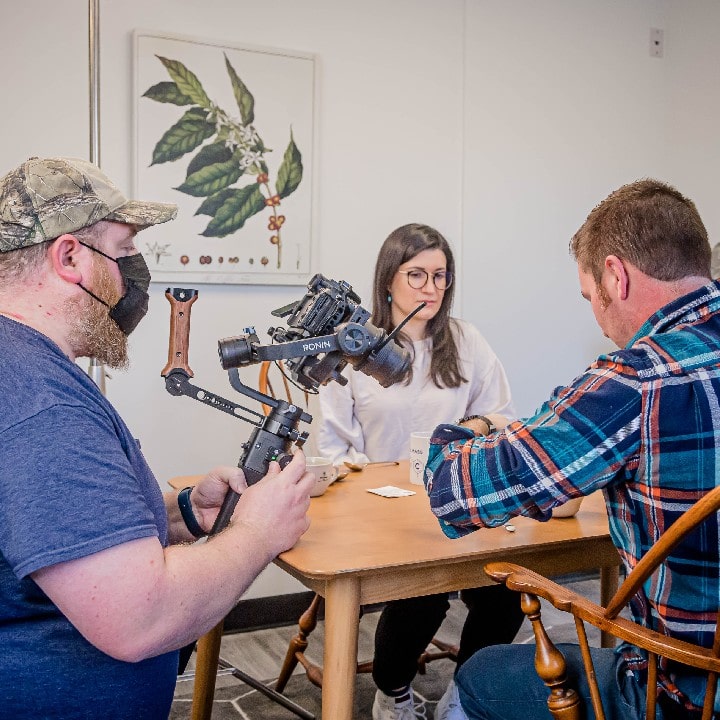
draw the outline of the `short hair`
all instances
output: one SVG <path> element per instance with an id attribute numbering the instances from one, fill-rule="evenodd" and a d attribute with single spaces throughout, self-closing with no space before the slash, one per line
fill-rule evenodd
<path id="1" fill-rule="evenodd" d="M 46 259 L 48 249 L 57 238 L 6 252 L 0 254 L 0 286 L 4 287 L 25 282 L 38 273 Z M 101 220 L 94 224 L 77 230 L 71 234 L 89 245 L 96 246 L 101 238 L 103 230 L 107 225 L 107 221 Z"/>
<path id="2" fill-rule="evenodd" d="M 29 246 L 6 252 L 0 254 L 0 284 L 1 288 L 22 283 L 39 272 L 47 256 L 48 249 L 54 240 L 49 240 Z"/>
<path id="3" fill-rule="evenodd" d="M 584 223 L 571 240 L 570 251 L 581 269 L 592 274 L 597 284 L 601 280 L 606 256 L 613 255 L 628 261 L 648 276 L 663 281 L 670 281 L 692 276 L 710 277 L 711 250 L 706 229 L 694 203 L 668 184 L 652 179 L 643 179 L 620 187 L 593 209 Z"/>
<path id="4" fill-rule="evenodd" d="M 102 245 L 102 239 L 110 224 L 109 221 L 101 220 L 93 224 L 80 229 L 72 233 L 79 240 L 87 245 L 90 245 L 97 248 L 97 247 Z"/>

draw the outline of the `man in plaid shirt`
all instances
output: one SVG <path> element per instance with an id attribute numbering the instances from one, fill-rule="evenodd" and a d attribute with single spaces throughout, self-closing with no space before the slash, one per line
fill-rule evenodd
<path id="1" fill-rule="evenodd" d="M 715 486 L 720 460 L 720 283 L 710 281 L 710 249 L 707 233 L 693 203 L 673 188 L 655 180 L 643 180 L 621 187 L 594 209 L 571 242 L 583 297 L 590 302 L 599 327 L 621 350 L 601 356 L 568 386 L 558 388 L 534 416 L 482 437 L 488 430 L 480 419 L 467 426 L 441 425 L 434 433 L 425 481 L 431 504 L 446 535 L 455 538 L 481 527 L 498 526 L 517 514 L 548 521 L 555 506 L 602 488 L 606 500 L 613 540 L 628 572 L 683 512 Z M 673 551 L 664 573 L 644 585 L 631 606 L 635 620 L 664 634 L 711 647 L 720 595 L 719 568 L 720 536 L 717 517 Z M 446 718 L 496 718 L 525 720 L 547 716 L 547 689 L 533 672 L 533 647 L 516 645 L 485 648 L 463 665 L 442 703 Z M 617 650 L 595 649 L 596 673 L 611 717 L 641 719 L 645 714 L 645 665 L 639 651 L 625 645 Z M 704 680 L 667 666 L 658 681 L 664 717 L 691 717 L 702 701 Z M 566 645 L 569 676 L 577 675 L 588 712 L 592 712 L 578 648 Z"/>

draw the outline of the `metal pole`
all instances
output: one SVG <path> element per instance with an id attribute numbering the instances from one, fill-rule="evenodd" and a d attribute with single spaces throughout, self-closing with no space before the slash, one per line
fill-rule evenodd
<path id="1" fill-rule="evenodd" d="M 100 94 L 100 73 L 99 34 L 99 0 L 89 0 L 89 7 L 88 11 L 89 23 L 88 45 L 89 51 L 89 161 L 100 166 L 100 121 L 99 116 Z M 98 386 L 104 396 L 106 393 L 106 374 L 104 366 L 95 357 L 91 357 L 88 371 L 89 375 Z"/>
<path id="2" fill-rule="evenodd" d="M 100 153 L 99 140 L 100 132 L 99 115 L 100 93 L 100 80 L 99 30 L 99 0 L 89 0 L 89 109 L 90 113 L 89 120 L 89 160 L 100 167 Z"/>

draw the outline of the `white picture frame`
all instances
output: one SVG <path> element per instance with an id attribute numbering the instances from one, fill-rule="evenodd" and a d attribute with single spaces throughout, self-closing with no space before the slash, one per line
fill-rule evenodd
<path id="1" fill-rule="evenodd" d="M 135 62 L 134 85 L 134 140 L 135 176 L 134 197 L 178 204 L 178 219 L 157 227 L 147 238 L 137 237 L 156 283 L 187 283 L 306 285 L 312 268 L 313 173 L 316 79 L 315 56 L 303 52 L 238 45 L 219 41 L 137 30 L 134 34 Z"/>

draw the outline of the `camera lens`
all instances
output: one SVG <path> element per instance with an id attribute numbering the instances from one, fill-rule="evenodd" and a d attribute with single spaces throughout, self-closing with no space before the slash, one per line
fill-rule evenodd
<path id="1" fill-rule="evenodd" d="M 227 370 L 249 364 L 252 359 L 252 348 L 247 336 L 238 336 L 224 339 L 218 340 L 218 353 L 222 368 Z"/>
<path id="2" fill-rule="evenodd" d="M 386 388 L 404 379 L 411 365 L 410 352 L 391 341 L 384 346 L 376 356 L 370 355 L 364 365 L 358 369 L 375 378 L 381 386 Z"/>
<path id="3" fill-rule="evenodd" d="M 392 340 L 386 343 L 387 333 L 368 322 L 363 326 L 349 322 L 340 334 L 344 337 L 344 345 L 343 350 L 345 358 L 354 368 L 376 379 L 382 387 L 388 387 L 403 380 L 407 373 L 411 364 L 411 357 L 409 352 Z M 349 346 L 354 338 L 358 343 L 358 347 L 351 352 Z M 362 340 L 357 334 L 358 328 L 362 331 Z M 379 351 L 374 350 L 379 347 Z"/>

